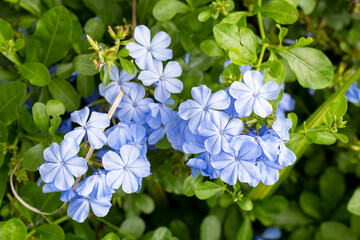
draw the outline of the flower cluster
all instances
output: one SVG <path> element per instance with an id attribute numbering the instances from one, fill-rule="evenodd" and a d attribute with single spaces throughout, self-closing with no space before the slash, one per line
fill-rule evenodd
<path id="1" fill-rule="evenodd" d="M 151 40 L 150 31 L 146 26 L 138 26 L 135 30 L 135 41 L 126 45 L 140 71 L 130 75 L 113 65 L 110 70 L 110 82 L 106 87 L 101 83 L 98 88 L 100 93 L 111 106 L 124 91 L 122 99 L 114 114 L 120 121 L 111 126 L 109 117 L 106 113 L 92 112 L 86 107 L 71 114 L 71 121 L 80 125 L 66 134 L 61 144 L 53 143 L 44 152 L 45 163 L 39 167 L 44 192 L 61 192 L 61 200 L 65 202 L 69 201 L 68 215 L 78 222 L 82 222 L 88 217 L 91 208 L 95 215 L 101 217 L 106 215 L 110 209 L 112 196 L 116 189 L 120 188 L 126 193 L 139 192 L 143 178 L 150 175 L 150 163 L 146 156 L 148 149 L 166 136 L 174 149 L 190 154 L 197 154 L 186 163 L 192 168 L 192 174 L 196 177 L 199 170 L 202 175 L 220 179 L 233 186 L 238 180 L 254 186 L 261 181 L 266 184 L 273 184 L 279 177 L 278 169 L 291 164 L 296 160 L 295 154 L 284 145 L 289 139 L 289 130 L 292 124 L 290 120 L 280 117 L 268 128 L 265 124 L 259 130 L 244 122 L 255 120 L 262 121 L 274 112 L 270 100 L 276 99 L 281 90 L 280 86 L 274 82 L 263 83 L 263 74 L 248 67 L 240 68 L 243 73 L 243 82 L 233 82 L 229 88 L 212 93 L 210 89 L 204 85 L 192 88 L 191 92 L 193 99 L 188 99 L 179 105 L 178 112 L 168 106 L 174 104 L 171 94 L 183 91 L 183 82 L 177 78 L 183 73 L 178 61 L 162 62 L 172 59 L 172 50 L 168 48 L 172 39 L 164 32 L 159 32 Z M 91 148 L 86 158 L 78 157 L 80 147 L 86 148 L 89 144 Z M 152 90 L 154 98 L 149 98 L 143 85 Z M 96 158 L 91 157 L 93 149 L 97 150 Z M 88 173 L 88 165 L 93 169 L 92 173 Z"/>

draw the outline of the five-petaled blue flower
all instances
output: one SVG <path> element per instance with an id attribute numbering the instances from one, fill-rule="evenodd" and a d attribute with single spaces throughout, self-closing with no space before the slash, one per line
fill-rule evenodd
<path id="1" fill-rule="evenodd" d="M 258 71 L 251 70 L 245 73 L 243 78 L 244 82 L 234 82 L 230 87 L 229 93 L 236 99 L 235 104 L 235 108 L 238 113 L 240 117 L 249 117 L 253 110 L 256 115 L 264 118 L 271 114 L 273 110 L 272 105 L 266 100 L 272 100 L 276 99 L 281 90 L 280 86 L 276 83 L 272 81 L 263 84 L 263 75 Z"/>
<path id="2" fill-rule="evenodd" d="M 130 130 L 129 125 L 128 123 L 120 122 L 118 124 L 110 128 L 105 131 L 105 135 L 107 136 L 107 142 L 108 146 L 114 149 L 118 150 L 130 140 L 131 138 Z"/>
<path id="3" fill-rule="evenodd" d="M 199 134 L 208 138 L 205 141 L 205 147 L 208 152 L 215 155 L 220 153 L 221 150 L 227 152 L 231 151 L 229 143 L 234 136 L 239 135 L 242 131 L 244 126 L 243 122 L 239 119 L 235 118 L 229 121 L 229 117 L 226 113 L 218 111 L 214 111 L 211 115 L 210 120 L 206 120 L 200 124 L 199 129 Z"/>
<path id="4" fill-rule="evenodd" d="M 126 45 L 126 49 L 130 51 L 129 55 L 134 58 L 135 58 L 135 62 L 139 68 L 143 70 L 147 68 L 152 65 L 153 58 L 163 61 L 170 59 L 173 57 L 171 49 L 167 49 L 171 42 L 170 36 L 166 33 L 162 31 L 158 32 L 153 38 L 150 43 L 151 36 L 150 29 L 143 25 L 141 25 L 136 27 L 134 33 L 134 37 L 137 43 L 133 42 Z"/>
<path id="5" fill-rule="evenodd" d="M 87 121 L 90 111 L 88 107 L 85 107 L 83 110 L 75 111 L 71 114 L 71 118 L 73 122 L 77 123 L 82 127 L 77 127 L 72 131 L 66 134 L 64 138 L 71 138 L 75 140 L 79 145 L 81 142 L 86 134 L 88 139 L 90 144 L 94 149 L 98 149 L 102 147 L 106 144 L 107 139 L 102 129 L 107 128 L 110 124 L 110 120 L 107 114 L 95 112 L 92 112 L 89 120 Z"/>
<path id="6" fill-rule="evenodd" d="M 74 177 L 79 177 L 87 171 L 88 167 L 85 159 L 76 155 L 80 150 L 80 148 L 76 142 L 73 139 L 69 138 L 63 140 L 60 146 L 56 143 L 52 143 L 49 147 L 45 149 L 43 153 L 45 161 L 40 167 L 39 170 L 42 180 L 46 183 L 53 183 L 56 188 L 62 191 L 65 191 L 72 187 L 74 183 Z"/>
<path id="7" fill-rule="evenodd" d="M 211 94 L 211 89 L 210 89 L 204 85 L 200 85 L 202 86 L 192 88 L 191 92 L 194 100 L 189 99 L 179 105 L 179 116 L 185 120 L 189 120 L 189 128 L 192 133 L 197 134 L 199 126 L 203 121 L 210 120 L 211 113 L 216 109 L 221 110 L 228 108 L 230 104 L 230 99 L 228 95 L 224 90 L 220 90 L 213 94 Z"/>
<path id="8" fill-rule="evenodd" d="M 111 104 L 113 104 L 116 98 L 120 91 L 121 90 L 123 90 L 125 94 L 129 94 L 129 93 L 132 88 L 137 86 L 138 84 L 134 82 L 130 82 L 130 80 L 134 79 L 136 76 L 137 72 L 136 72 L 132 75 L 127 74 L 125 70 L 123 69 L 121 70 L 119 75 L 119 70 L 117 66 L 112 66 L 110 72 L 110 79 L 111 81 L 105 88 L 102 82 L 99 85 L 99 92 L 101 96 L 105 97 L 106 100 Z"/>
<path id="9" fill-rule="evenodd" d="M 156 86 L 154 93 L 155 99 L 161 102 L 166 102 L 170 97 L 171 93 L 180 93 L 183 88 L 183 82 L 177 79 L 182 73 L 182 69 L 179 63 L 175 61 L 170 61 L 163 70 L 163 63 L 157 60 L 153 60 L 153 65 L 150 65 L 148 70 L 145 70 L 140 73 L 138 79 L 142 81 L 145 86 L 149 86 L 153 84 Z"/>
<path id="10" fill-rule="evenodd" d="M 104 168 L 109 171 L 106 176 L 106 182 L 108 186 L 114 189 L 118 189 L 121 185 L 124 192 L 129 193 L 138 192 L 140 185 L 138 180 L 150 175 L 150 164 L 147 160 L 143 159 L 139 149 L 130 145 L 126 145 L 120 148 L 120 155 L 114 152 L 110 151 L 103 156 L 102 161 Z"/>
<path id="11" fill-rule="evenodd" d="M 148 104 L 153 102 L 153 100 L 149 98 L 144 98 L 145 94 L 145 88 L 140 85 L 137 86 L 132 88 L 130 91 L 129 95 L 124 95 L 122 100 L 119 106 L 117 115 L 120 120 L 129 122 L 133 120 L 134 121 L 142 124 L 146 122 L 146 116 L 148 112 L 149 114 L 150 108 L 149 110 Z"/>

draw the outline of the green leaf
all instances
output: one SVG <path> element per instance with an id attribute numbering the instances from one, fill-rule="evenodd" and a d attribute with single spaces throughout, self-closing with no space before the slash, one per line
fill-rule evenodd
<path id="1" fill-rule="evenodd" d="M 144 194 L 140 194 L 136 200 L 136 204 L 137 208 L 141 210 L 143 213 L 147 214 L 151 214 L 155 209 L 155 203 L 153 199 L 153 198 L 148 195 L 143 193 Z"/>
<path id="2" fill-rule="evenodd" d="M 223 190 L 223 187 L 219 185 L 209 181 L 205 181 L 205 182 L 199 184 L 196 189 L 195 194 L 198 198 L 202 200 L 207 199 L 213 196 L 217 193 Z"/>
<path id="3" fill-rule="evenodd" d="M 253 236 L 252 226 L 249 217 L 245 217 L 245 218 L 237 234 L 236 240 L 251 240 Z"/>
<path id="4" fill-rule="evenodd" d="M 300 47 L 304 47 L 312 43 L 313 41 L 314 40 L 310 37 L 306 37 L 308 38 L 301 37 L 300 39 L 296 40 L 296 42 L 292 45 L 286 48 L 286 50 L 289 50 Z"/>
<path id="5" fill-rule="evenodd" d="M 68 11 L 65 7 L 61 6 L 56 7 L 52 8 L 43 15 L 38 21 L 36 25 L 36 29 L 33 36 L 32 42 L 37 41 L 41 43 L 41 47 L 37 50 L 38 52 L 38 60 L 48 66 L 62 59 L 67 55 L 69 48 L 69 43 L 71 39 L 72 31 L 72 21 L 70 15 Z M 32 46 L 31 42 L 28 49 Z M 32 62 L 32 59 L 29 60 Z"/>
<path id="6" fill-rule="evenodd" d="M 160 227 L 156 229 L 153 234 L 151 238 L 148 239 L 150 240 L 171 240 L 172 234 L 170 230 L 168 228 L 164 227 Z"/>
<path id="7" fill-rule="evenodd" d="M 89 97 L 93 94 L 95 87 L 95 80 L 93 76 L 87 76 L 79 74 L 76 81 L 76 88 L 80 95 L 84 97 Z"/>
<path id="8" fill-rule="evenodd" d="M 221 237 L 221 223 L 217 217 L 212 215 L 209 215 L 205 217 L 200 226 L 200 239 L 203 240 L 219 240 Z"/>
<path id="9" fill-rule="evenodd" d="M 47 115 L 52 116 L 59 116 L 65 113 L 65 107 L 61 101 L 55 100 L 51 99 L 53 100 L 49 100 L 46 105 L 46 111 Z"/>
<path id="10" fill-rule="evenodd" d="M 145 223 L 143 219 L 139 217 L 135 216 L 128 218 L 123 221 L 119 229 L 120 230 L 119 234 L 121 234 L 121 230 L 123 232 L 125 232 L 135 237 L 136 238 L 140 237 L 144 232 L 145 230 Z"/>
<path id="11" fill-rule="evenodd" d="M 189 11 L 189 7 L 187 5 L 180 1 L 176 0 L 161 0 L 156 3 L 156 4 L 153 9 L 153 14 L 156 20 L 161 21 L 167 21 L 172 19 L 176 14 L 180 13 L 184 13 L 188 11 Z"/>
<path id="12" fill-rule="evenodd" d="M 74 58 L 73 63 L 74 69 L 80 74 L 87 76 L 92 76 L 99 73 L 100 72 L 100 68 L 96 69 L 94 64 L 91 59 L 91 56 L 87 54 L 81 54 L 83 55 L 78 55 L 78 56 Z"/>
<path id="13" fill-rule="evenodd" d="M 223 50 L 219 48 L 219 47 L 215 41 L 211 39 L 207 39 L 207 40 L 202 41 L 200 45 L 200 48 L 203 52 L 212 57 L 220 57 L 224 56 L 224 54 Z"/>
<path id="14" fill-rule="evenodd" d="M 96 240 L 96 234 L 92 228 L 88 223 L 78 223 L 74 221 L 72 221 L 73 226 L 75 231 L 75 235 L 78 237 L 81 237 L 82 239 L 89 240 Z"/>
<path id="15" fill-rule="evenodd" d="M 237 201 L 237 203 L 242 210 L 247 211 L 251 211 L 253 208 L 253 204 L 251 200 L 247 198 L 242 197 L 244 198 L 241 198 L 241 199 Z"/>
<path id="16" fill-rule="evenodd" d="M 263 70 L 264 68 L 265 72 L 264 77 L 264 82 L 274 81 L 275 82 L 279 85 L 281 86 L 285 79 L 285 70 L 282 63 L 276 56 L 272 50 L 268 61 L 262 64 L 261 63 L 260 69 Z M 265 69 L 266 67 L 266 71 Z"/>
<path id="17" fill-rule="evenodd" d="M 74 71 L 73 65 L 70 61 L 69 63 L 65 63 L 59 64 L 56 70 L 56 75 L 59 77 L 57 78 L 65 79 L 70 77 Z"/>
<path id="18" fill-rule="evenodd" d="M 80 106 L 80 97 L 73 87 L 68 81 L 61 79 L 53 79 L 49 85 L 49 90 L 54 99 L 61 101 L 64 105 L 66 110 L 71 111 L 77 110 Z"/>
<path id="19" fill-rule="evenodd" d="M 38 103 L 35 103 L 32 109 L 33 114 L 33 118 L 35 123 L 40 129 L 43 134 L 47 135 L 49 126 L 49 117 L 46 112 L 46 105 L 40 102 L 36 102 Z"/>
<path id="20" fill-rule="evenodd" d="M 231 63 L 223 70 L 222 75 L 222 83 L 226 84 L 227 83 L 231 83 L 240 79 L 241 72 L 239 66 L 235 64 Z"/>
<path id="21" fill-rule="evenodd" d="M 305 15 L 310 15 L 314 10 L 317 4 L 317 0 L 299 0 L 299 5 L 300 7 L 303 11 Z"/>
<path id="22" fill-rule="evenodd" d="M 8 167 L 6 166 L 4 166 L 0 168 L 0 180 L 1 178 L 0 185 L 0 207 L 4 196 L 7 185 L 8 179 Z M 1 237 L 1 232 L 0 235 Z"/>
<path id="23" fill-rule="evenodd" d="M 20 38 L 18 38 L 17 40 L 16 38 L 15 45 L 15 49 L 18 50 L 22 49 L 24 47 L 25 43 L 24 39 Z"/>
<path id="24" fill-rule="evenodd" d="M 283 28 L 280 24 L 276 24 L 276 27 L 279 28 L 279 32 L 278 37 L 279 41 L 279 45 L 282 46 L 282 42 L 284 37 L 287 35 L 288 31 L 288 29 L 284 27 Z"/>
<path id="25" fill-rule="evenodd" d="M 294 113 L 289 113 L 287 116 L 288 119 L 292 121 L 291 133 L 292 132 L 294 132 L 297 126 L 298 118 L 296 114 Z"/>
<path id="26" fill-rule="evenodd" d="M 130 51 L 125 48 L 122 48 L 118 53 L 118 57 L 127 57 L 129 55 Z"/>
<path id="27" fill-rule="evenodd" d="M 330 221 L 328 222 L 323 222 L 320 227 L 320 234 L 321 232 L 322 239 L 327 240 L 340 240 L 338 239 L 354 240 L 358 239 L 354 233 L 345 225 L 339 222 Z"/>
<path id="28" fill-rule="evenodd" d="M 273 19 L 278 23 L 283 24 L 291 24 L 297 21 L 299 15 L 297 10 L 294 6 L 287 2 L 282 0 L 273 0 L 275 1 L 270 1 L 263 5 L 260 10 L 261 14 L 266 17 L 269 17 Z"/>
<path id="29" fill-rule="evenodd" d="M 200 22 L 204 22 L 206 21 L 211 17 L 212 13 L 212 12 L 211 8 L 207 8 L 207 9 L 199 13 L 201 14 L 198 15 L 198 19 Z"/>
<path id="30" fill-rule="evenodd" d="M 334 75 L 333 70 L 333 65 L 324 53 L 317 49 L 311 48 L 297 48 L 289 51 L 280 50 L 279 49 L 277 53 L 287 60 L 291 69 L 295 74 L 300 84 L 305 88 L 320 89 L 328 87 L 331 83 Z"/>
<path id="31" fill-rule="evenodd" d="M 0 121 L 1 121 L 6 125 L 8 125 L 18 118 L 18 110 L 22 103 L 26 93 L 26 84 L 19 82 L 15 81 L 17 82 L 7 82 L 3 84 L 0 85 Z"/>
<path id="32" fill-rule="evenodd" d="M 22 76 L 30 81 L 30 83 L 39 86 L 45 86 L 49 84 L 50 82 L 50 76 L 49 72 L 47 68 L 44 64 L 40 63 L 24 63 L 19 66 L 19 69 Z"/>
<path id="33" fill-rule="evenodd" d="M 13 39 L 13 35 L 12 26 L 5 20 L 1 18 L 0 19 L 0 26 L 1 24 L 0 33 L 0 47 L 3 46 L 5 46 L 5 42 L 8 40 Z"/>
<path id="34" fill-rule="evenodd" d="M 130 61 L 124 58 L 120 57 L 119 60 L 120 58 L 120 63 L 122 67 L 126 72 L 127 73 L 130 75 L 131 75 L 135 74 L 136 70 L 136 68 L 134 64 Z"/>
<path id="35" fill-rule="evenodd" d="M 238 27 L 236 25 L 227 23 L 222 23 L 215 25 L 213 29 L 214 36 L 217 42 L 220 47 L 227 51 L 232 48 L 239 48 L 240 46 L 240 39 Z"/>
<path id="36" fill-rule="evenodd" d="M 20 119 L 21 127 L 27 132 L 31 134 L 36 133 L 39 129 L 35 123 L 32 115 L 28 109 L 27 105 L 22 109 Z"/>
<path id="37" fill-rule="evenodd" d="M 251 29 L 242 27 L 241 29 L 240 27 L 240 39 L 241 43 L 250 53 L 252 55 L 256 54 L 257 40 L 257 38 Z"/>
<path id="38" fill-rule="evenodd" d="M 354 192 L 347 205 L 347 210 L 353 214 L 360 216 L 360 187 L 358 187 Z"/>
<path id="39" fill-rule="evenodd" d="M 26 150 L 23 156 L 24 159 L 22 164 L 25 170 L 32 172 L 35 172 L 40 165 L 44 163 L 43 151 L 44 151 L 46 147 L 43 143 L 40 143 Z"/>
<path id="40" fill-rule="evenodd" d="M 25 226 L 23 222 L 18 219 L 14 218 L 12 218 L 5 223 L 2 228 L 2 239 L 5 240 L 24 240 L 26 239 L 27 231 Z"/>
<path id="41" fill-rule="evenodd" d="M 6 126 L 1 122 L 0 123 L 0 142 L 6 143 L 7 141 L 8 143 L 8 131 Z"/>
<path id="42" fill-rule="evenodd" d="M 47 225 L 43 225 L 37 228 L 38 233 L 39 231 L 40 236 L 40 240 L 63 240 L 65 239 L 65 235 L 63 230 L 59 225 L 53 224 L 45 224 Z"/>
<path id="43" fill-rule="evenodd" d="M 14 73 L 9 71 L 9 70 L 1 66 L 0 67 L 0 82 L 1 82 L 5 80 L 16 80 L 18 78 L 17 74 Z"/>
<path id="44" fill-rule="evenodd" d="M 302 209 L 307 215 L 312 217 L 318 220 L 321 220 L 322 216 L 322 211 L 321 213 L 322 207 L 322 203 L 319 197 L 315 194 L 314 193 L 305 191 L 306 192 L 301 193 L 299 202 Z"/>
<path id="45" fill-rule="evenodd" d="M 85 34 L 90 36 L 93 40 L 100 41 L 102 38 L 105 32 L 105 27 L 102 21 L 101 21 L 96 18 L 90 18 L 86 23 L 84 28 Z"/>
<path id="46" fill-rule="evenodd" d="M 188 227 L 183 221 L 177 219 L 172 221 L 171 221 L 169 225 L 171 231 L 173 235 L 179 237 L 179 239 L 184 240 L 191 240 L 189 228 Z"/>
<path id="47" fill-rule="evenodd" d="M 333 133 L 329 132 L 328 132 L 325 130 L 312 129 L 307 131 L 306 136 L 309 143 L 313 143 L 321 145 L 331 145 L 335 143 L 336 142 L 336 138 Z M 310 131 L 313 130 L 315 131 Z"/>
<path id="48" fill-rule="evenodd" d="M 249 51 L 242 46 L 240 46 L 236 48 L 231 48 L 229 52 L 229 57 L 231 61 L 235 64 L 240 65 L 250 65 L 257 59 L 253 59 Z"/>
<path id="49" fill-rule="evenodd" d="M 54 117 L 50 120 L 50 124 L 49 133 L 52 135 L 54 135 L 57 129 L 60 125 L 61 123 L 61 119 L 62 121 L 61 117 L 57 116 L 52 116 Z"/>
<path id="50" fill-rule="evenodd" d="M 323 200 L 330 201 L 336 204 L 339 200 L 341 200 L 345 192 L 346 186 L 345 180 L 343 175 L 335 168 L 333 167 L 329 167 L 321 177 L 319 183 L 321 196 Z"/>
<path id="51" fill-rule="evenodd" d="M 102 240 L 120 240 L 120 239 L 116 234 L 112 232 L 112 233 L 107 234 L 106 236 L 101 239 Z"/>
<path id="52" fill-rule="evenodd" d="M 339 133 L 333 133 L 333 134 L 336 138 L 337 139 L 338 139 L 344 143 L 348 143 L 349 140 L 347 136 L 343 134 Z"/>
<path id="53" fill-rule="evenodd" d="M 196 178 L 195 178 L 191 175 L 187 176 L 185 179 L 184 183 L 182 187 L 182 193 L 188 197 L 194 196 L 197 186 L 201 183 L 203 178 L 202 175 L 198 174 L 200 175 Z"/>
<path id="54" fill-rule="evenodd" d="M 234 24 L 238 26 L 239 27 L 246 27 L 247 23 L 246 22 L 246 18 L 248 14 L 248 12 L 242 11 L 236 11 L 238 12 L 233 12 L 229 14 L 224 18 L 222 19 L 220 23 L 225 23 Z"/>

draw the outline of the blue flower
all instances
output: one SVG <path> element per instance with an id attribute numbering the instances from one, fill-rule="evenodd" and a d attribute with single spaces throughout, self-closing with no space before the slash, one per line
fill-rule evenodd
<path id="1" fill-rule="evenodd" d="M 106 216 L 110 209 L 112 205 L 111 204 L 109 200 L 102 200 L 102 201 L 79 195 L 77 195 L 77 196 L 70 200 L 67 210 L 67 214 L 74 220 L 78 222 L 84 222 L 87 217 L 88 216 L 90 211 L 90 206 L 95 216 L 99 217 L 103 217 Z"/>
<path id="2" fill-rule="evenodd" d="M 189 154 L 196 154 L 206 152 L 205 146 L 204 143 L 207 138 L 203 136 L 197 134 L 193 134 L 187 127 L 185 130 L 185 142 L 184 142 L 182 151 Z"/>
<path id="3" fill-rule="evenodd" d="M 130 91 L 129 95 L 124 95 L 122 101 L 120 102 L 117 115 L 120 120 L 129 122 L 133 120 L 134 121 L 141 124 L 146 122 L 146 116 L 148 112 L 149 114 L 150 108 L 149 110 L 148 104 L 153 102 L 153 100 L 149 98 L 144 98 L 145 94 L 145 88 L 139 85 L 137 86 L 132 88 Z"/>
<path id="4" fill-rule="evenodd" d="M 145 25 L 140 25 L 135 28 L 134 37 L 137 43 L 133 42 L 126 45 L 126 49 L 130 50 L 130 56 L 135 58 L 135 62 L 139 68 L 143 70 L 148 68 L 148 66 L 152 66 L 153 58 L 163 61 L 170 59 L 173 57 L 171 49 L 167 49 L 171 42 L 170 36 L 166 33 L 162 31 L 158 32 L 153 38 L 150 43 L 151 36 L 150 31 Z"/>
<path id="5" fill-rule="evenodd" d="M 132 123 L 130 126 L 130 138 L 127 142 L 127 145 L 132 145 L 139 149 L 142 154 L 145 155 L 147 150 L 146 139 L 147 141 L 146 129 L 143 125 L 135 123 Z"/>
<path id="6" fill-rule="evenodd" d="M 245 73 L 243 78 L 244 82 L 234 82 L 230 87 L 229 93 L 236 99 L 235 104 L 235 108 L 238 113 L 240 117 L 249 117 L 253 110 L 256 115 L 264 118 L 271 114 L 273 110 L 272 105 L 266 100 L 271 100 L 276 99 L 281 90 L 280 86 L 276 83 L 272 81 L 268 82 L 263 85 L 263 75 L 258 71 L 249 71 Z"/>
<path id="7" fill-rule="evenodd" d="M 146 177 L 150 175 L 150 164 L 147 160 L 143 159 L 140 153 L 139 149 L 133 146 L 127 145 L 120 148 L 120 155 L 114 152 L 110 151 L 105 154 L 102 161 L 104 168 L 109 171 L 106 176 L 106 182 L 111 188 L 118 189 L 121 185 L 124 192 L 128 193 L 132 193 L 138 191 L 140 186 L 139 183 L 139 178 Z"/>
<path id="8" fill-rule="evenodd" d="M 189 128 L 192 133 L 197 134 L 199 125 L 204 121 L 210 119 L 211 114 L 215 109 L 222 110 L 227 108 L 230 104 L 230 99 L 225 91 L 221 90 L 211 95 L 211 89 L 203 85 L 199 87 L 193 87 L 191 91 L 194 100 L 187 100 L 179 105 L 179 116 L 185 120 L 189 120 Z"/>
<path id="9" fill-rule="evenodd" d="M 231 151 L 229 143 L 234 136 L 239 135 L 242 131 L 244 126 L 243 122 L 239 119 L 235 118 L 229 121 L 229 117 L 225 112 L 214 111 L 211 115 L 211 120 L 205 120 L 199 127 L 199 134 L 208 138 L 205 141 L 205 147 L 208 152 L 215 155 L 220 153 L 221 150 L 227 152 Z"/>
<path id="10" fill-rule="evenodd" d="M 248 183 L 252 186 L 256 186 L 260 180 L 260 174 L 258 169 L 255 164 L 256 159 L 261 156 L 261 150 L 258 144 L 251 140 L 246 136 L 242 135 L 237 137 L 232 141 L 236 140 L 236 144 L 232 144 L 232 151 L 227 153 L 223 152 L 217 155 L 213 156 L 210 160 L 212 166 L 216 169 L 220 169 L 220 178 L 225 182 L 231 185 L 235 185 L 238 179 L 239 181 Z"/>
<path id="11" fill-rule="evenodd" d="M 360 89 L 356 86 L 358 86 L 358 83 L 356 82 L 354 82 L 350 87 L 345 94 L 346 99 L 350 102 L 354 103 L 355 104 L 360 102 Z"/>
<path id="12" fill-rule="evenodd" d="M 285 143 L 290 140 L 289 131 L 291 129 L 292 125 L 292 121 L 288 119 L 284 118 L 279 118 L 273 123 L 272 127 L 275 132 L 280 139 L 281 139 L 279 148 L 280 152 L 280 153 L 278 157 L 278 163 L 282 166 L 287 166 L 291 165 L 296 161 L 296 157 L 295 153 L 290 150 L 290 149 L 286 147 Z"/>
<path id="13" fill-rule="evenodd" d="M 72 131 L 66 134 L 64 138 L 71 138 L 75 140 L 79 145 L 81 142 L 86 134 L 90 144 L 94 149 L 100 149 L 106 143 L 107 139 L 102 129 L 107 128 L 110 124 L 110 120 L 107 115 L 107 114 L 95 112 L 92 112 L 89 120 L 87 121 L 90 111 L 88 107 L 85 107 L 83 110 L 75 111 L 71 114 L 71 118 L 73 122 L 77 123 L 82 127 L 77 127 Z"/>
<path id="14" fill-rule="evenodd" d="M 290 94 L 284 92 L 282 98 L 278 104 L 278 108 L 275 114 L 276 117 L 280 117 L 285 118 L 285 112 L 293 111 L 295 107 L 295 101 L 291 96 Z"/>
<path id="15" fill-rule="evenodd" d="M 110 201 L 112 197 L 112 193 L 114 193 L 114 190 L 109 187 L 106 183 L 105 176 L 106 176 L 106 172 L 102 170 L 101 170 L 94 172 L 94 174 L 90 176 L 86 177 L 86 179 L 78 184 L 76 187 L 76 191 L 79 195 L 92 198 L 93 199 L 104 201 Z"/>
<path id="16" fill-rule="evenodd" d="M 198 173 L 198 169 L 199 170 L 202 176 L 208 176 L 210 179 L 219 178 L 220 174 L 220 170 L 213 168 L 210 162 L 211 155 L 207 152 L 205 152 L 200 154 L 197 158 L 192 158 L 185 164 L 188 166 L 192 168 L 191 171 L 194 178 L 197 178 Z"/>
<path id="17" fill-rule="evenodd" d="M 150 145 L 154 145 L 155 144 L 159 141 L 164 138 L 165 132 L 165 125 L 161 123 L 159 127 L 154 129 L 150 129 L 148 133 L 148 142 Z"/>
<path id="18" fill-rule="evenodd" d="M 181 76 L 182 69 L 179 63 L 175 61 L 171 61 L 167 63 L 167 64 L 164 70 L 163 67 L 162 61 L 154 60 L 152 65 L 150 65 L 148 70 L 145 70 L 140 73 L 138 79 L 142 81 L 145 86 L 149 86 L 154 84 L 156 87 L 154 93 L 155 99 L 161 102 L 166 102 L 170 97 L 171 93 L 179 93 L 183 90 L 183 85 L 182 81 L 178 80 L 177 77 Z"/>
<path id="19" fill-rule="evenodd" d="M 40 167 L 39 170 L 42 180 L 46 183 L 53 183 L 56 188 L 62 191 L 68 190 L 74 183 L 74 176 L 79 177 L 87 171 L 88 167 L 86 162 L 84 158 L 76 156 L 80 149 L 77 144 L 73 139 L 69 138 L 70 139 L 64 139 L 60 146 L 56 143 L 52 143 L 49 147 L 44 150 L 43 154 L 45 161 Z"/>
<path id="20" fill-rule="evenodd" d="M 107 136 L 107 142 L 108 146 L 114 149 L 118 150 L 130 140 L 131 140 L 131 138 L 130 129 L 128 124 L 123 122 L 119 122 L 118 124 L 110 128 L 105 131 L 105 135 Z"/>
<path id="21" fill-rule="evenodd" d="M 188 126 L 188 121 L 187 121 L 183 119 L 179 116 L 178 112 L 175 112 L 174 118 L 172 122 L 166 125 L 165 130 L 167 137 L 168 140 L 171 144 L 173 149 L 183 151 L 183 145 L 185 141 L 185 130 Z"/>
<path id="22" fill-rule="evenodd" d="M 44 183 L 43 189 L 42 187 L 43 193 L 60 192 L 61 192 L 60 200 L 64 202 L 67 202 L 75 196 L 76 196 L 76 194 L 72 187 L 65 191 L 63 191 L 57 188 L 56 187 L 54 183 L 46 183 L 45 185 Z"/>
<path id="23" fill-rule="evenodd" d="M 110 104 L 114 103 L 115 100 L 121 89 L 122 90 L 123 90 L 125 94 L 129 94 L 132 88 L 137 86 L 138 84 L 134 82 L 130 82 L 130 80 L 134 79 L 136 77 L 137 71 L 132 75 L 127 74 L 125 70 L 123 69 L 121 70 L 119 75 L 119 70 L 117 66 L 112 66 L 110 72 L 110 79 L 111 81 L 105 88 L 102 82 L 99 85 L 99 91 L 101 96 L 105 97 L 105 98 Z"/>
<path id="24" fill-rule="evenodd" d="M 151 118 L 156 118 L 159 116 L 162 123 L 166 125 L 170 123 L 174 120 L 176 112 L 167 106 L 166 104 L 173 105 L 174 103 L 173 99 L 169 98 L 166 102 L 154 103 L 149 103 L 150 112 L 149 116 L 150 115 L 153 117 Z"/>
<path id="25" fill-rule="evenodd" d="M 230 103 L 229 107 L 223 110 L 223 111 L 229 115 L 229 117 L 234 118 L 234 117 L 238 117 L 239 114 L 236 111 L 234 104 L 236 100 L 237 99 L 233 98 L 229 92 L 229 88 L 226 88 L 224 91 L 227 93 L 230 99 Z"/>

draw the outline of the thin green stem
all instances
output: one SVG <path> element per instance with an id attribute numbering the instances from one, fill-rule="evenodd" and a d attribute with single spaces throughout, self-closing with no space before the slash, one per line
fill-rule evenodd
<path id="1" fill-rule="evenodd" d="M 37 230 L 35 229 L 34 229 L 28 233 L 26 237 L 26 239 L 29 239 L 31 236 L 35 234 Z"/>
<path id="2" fill-rule="evenodd" d="M 257 18 L 259 27 L 260 35 L 262 39 L 266 38 L 263 24 L 262 19 L 261 13 L 259 11 L 257 14 Z M 262 1 L 260 0 L 258 2 L 259 7 L 261 7 Z"/>
<path id="3" fill-rule="evenodd" d="M 260 66 L 262 63 L 265 51 L 269 44 L 265 43 L 262 45 L 262 47 L 259 58 L 256 68 L 257 68 L 258 71 L 260 67 Z"/>
<path id="4" fill-rule="evenodd" d="M 63 216 L 59 218 L 52 222 L 55 224 L 59 224 L 63 223 L 63 222 L 68 220 L 71 219 L 68 215 L 64 215 L 66 216 Z"/>
<path id="5" fill-rule="evenodd" d="M 119 233 L 121 235 L 131 239 L 135 239 L 137 238 L 128 233 L 121 230 L 115 225 L 102 218 L 98 217 L 97 216 L 97 220 L 98 220 L 103 223 L 117 231 L 117 233 Z"/>

